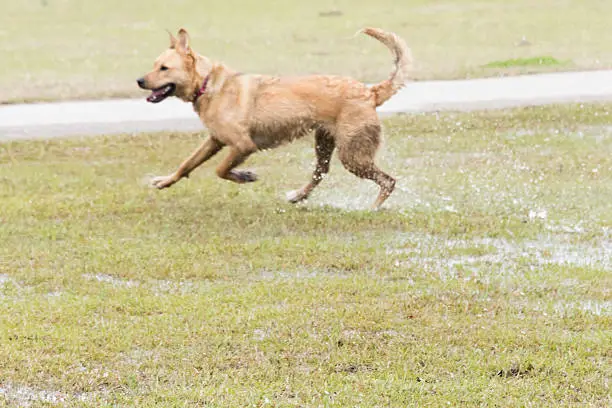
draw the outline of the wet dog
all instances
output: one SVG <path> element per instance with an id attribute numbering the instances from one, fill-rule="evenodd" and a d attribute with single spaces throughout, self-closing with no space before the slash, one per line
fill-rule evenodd
<path id="1" fill-rule="evenodd" d="M 159 189 L 167 188 L 187 175 L 226 146 L 230 152 L 215 170 L 219 177 L 239 183 L 254 182 L 257 178 L 253 172 L 235 169 L 252 154 L 262 149 L 269 149 L 314 132 L 317 163 L 310 181 L 300 189 L 288 194 L 288 200 L 295 203 L 306 199 L 328 171 L 333 151 L 337 149 L 339 159 L 347 170 L 359 177 L 373 180 L 381 189 L 372 207 L 378 209 L 392 192 L 395 185 L 395 179 L 378 168 L 374 161 L 375 155 L 381 141 L 381 128 L 376 109 L 403 87 L 408 76 L 411 62 L 410 52 L 405 42 L 396 34 L 373 28 L 364 28 L 362 32 L 380 41 L 390 49 L 394 57 L 394 69 L 389 78 L 371 87 L 349 77 L 319 75 L 295 77 L 279 77 L 238 73 L 225 65 L 198 54 L 191 48 L 188 32 L 181 28 L 176 38 L 170 33 L 170 47 L 156 59 L 153 70 L 136 81 L 140 87 L 152 91 L 147 100 L 156 104 L 173 95 L 191 104 L 209 131 L 209 137 L 171 175 L 153 178 L 152 184 Z"/>

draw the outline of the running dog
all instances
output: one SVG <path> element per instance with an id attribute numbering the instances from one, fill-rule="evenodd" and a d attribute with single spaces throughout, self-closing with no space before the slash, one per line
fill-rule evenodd
<path id="1" fill-rule="evenodd" d="M 389 78 L 371 87 L 349 77 L 319 75 L 295 77 L 280 77 L 239 73 L 223 64 L 198 54 L 191 47 L 187 30 L 180 29 L 176 38 L 170 33 L 170 47 L 156 59 L 152 70 L 137 81 L 140 88 L 153 91 L 146 100 L 157 104 L 172 95 L 192 104 L 195 111 L 209 131 L 209 137 L 171 175 L 153 178 L 152 185 L 159 189 L 170 187 L 227 146 L 229 153 L 216 170 L 218 177 L 238 183 L 256 182 L 257 177 L 253 172 L 235 169 L 257 150 L 272 148 L 306 135 L 313 130 L 315 135 L 316 166 L 310 181 L 300 189 L 287 194 L 289 201 L 295 203 L 306 199 L 328 171 L 334 149 L 338 150 L 339 159 L 347 170 L 359 177 L 372 180 L 381 188 L 372 208 L 377 210 L 392 192 L 395 186 L 395 179 L 378 168 L 373 159 L 381 141 L 381 128 L 376 109 L 403 87 L 408 76 L 411 63 L 411 54 L 405 42 L 395 34 L 375 28 L 364 28 L 362 32 L 378 40 L 390 49 L 394 57 L 394 69 Z"/>

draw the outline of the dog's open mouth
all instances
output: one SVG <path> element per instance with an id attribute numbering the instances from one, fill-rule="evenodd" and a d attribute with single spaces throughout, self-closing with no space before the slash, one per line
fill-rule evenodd
<path id="1" fill-rule="evenodd" d="M 154 90 L 151 94 L 147 99 L 148 102 L 154 103 L 158 103 L 162 101 L 173 94 L 176 88 L 175 84 L 170 83 Z"/>

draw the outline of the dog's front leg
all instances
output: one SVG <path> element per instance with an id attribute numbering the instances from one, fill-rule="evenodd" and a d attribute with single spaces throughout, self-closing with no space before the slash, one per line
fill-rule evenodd
<path id="1" fill-rule="evenodd" d="M 219 164 L 216 170 L 218 177 L 238 183 L 245 183 L 257 181 L 257 175 L 251 171 L 243 170 L 235 170 L 235 167 L 241 164 L 253 153 L 257 150 L 257 146 L 249 139 L 244 139 L 241 143 L 237 143 L 237 146 L 231 146 L 229 155 Z"/>
<path id="2" fill-rule="evenodd" d="M 199 148 L 194 151 L 190 157 L 185 160 L 173 174 L 166 176 L 155 177 L 152 181 L 152 185 L 157 188 L 161 189 L 169 187 L 184 177 L 188 177 L 193 170 L 220 151 L 223 146 L 220 142 L 209 136 L 202 144 Z"/>

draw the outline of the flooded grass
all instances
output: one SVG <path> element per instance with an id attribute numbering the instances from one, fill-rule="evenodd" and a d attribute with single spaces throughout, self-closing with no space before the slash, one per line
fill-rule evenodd
<path id="1" fill-rule="evenodd" d="M 240 186 L 216 179 L 213 169 L 220 156 L 168 191 L 155 191 L 141 184 L 145 174 L 166 174 L 200 143 L 202 135 L 165 133 L 0 143 L 0 399 L 9 405 L 146 406 L 206 405 L 213 406 L 454 406 L 471 405 L 610 406 L 611 275 L 612 163 L 611 105 L 576 105 L 469 114 L 452 113 L 396 116 L 385 120 L 386 143 L 379 156 L 380 166 L 398 178 L 397 189 L 380 212 L 366 211 L 377 192 L 374 186 L 347 173 L 334 157 L 331 172 L 307 202 L 296 207 L 284 202 L 284 194 L 309 180 L 314 158 L 311 139 L 253 156 L 245 165 L 260 175 L 259 182 Z"/>

